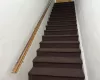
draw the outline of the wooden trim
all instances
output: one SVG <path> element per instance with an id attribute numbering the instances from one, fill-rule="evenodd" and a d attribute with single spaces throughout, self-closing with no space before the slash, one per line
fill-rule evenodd
<path id="1" fill-rule="evenodd" d="M 63 2 L 71 2 L 73 0 L 56 0 L 56 3 Z"/>
<path id="2" fill-rule="evenodd" d="M 12 73 L 17 73 L 19 70 L 26 56 L 29 49 L 30 49 L 30 45 L 31 46 L 34 39 L 39 28 L 42 22 L 47 11 L 50 5 L 52 0 L 51 0 L 48 6 L 45 10 L 43 14 L 35 28 L 30 38 L 23 51 L 17 62 L 14 67 L 12 71 Z"/>

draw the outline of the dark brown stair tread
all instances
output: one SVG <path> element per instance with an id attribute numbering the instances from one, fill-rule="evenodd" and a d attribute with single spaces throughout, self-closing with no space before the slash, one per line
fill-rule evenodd
<path id="1" fill-rule="evenodd" d="M 35 58 L 34 61 L 35 62 L 44 62 L 57 63 L 80 63 L 81 65 L 82 62 L 80 58 L 78 57 L 41 57 L 39 56 Z"/>
<path id="2" fill-rule="evenodd" d="M 57 31 L 59 32 L 60 31 L 77 31 L 77 29 L 66 29 L 64 30 L 45 30 L 46 32 L 50 32 L 55 31 L 53 32 Z"/>
<path id="3" fill-rule="evenodd" d="M 70 22 L 77 22 L 74 20 L 71 20 L 67 21 L 47 21 L 50 22 L 59 22 L 63 23 Z M 57 16 L 61 16 L 59 15 L 57 15 Z M 57 14 L 53 15 L 55 16 L 55 15 Z M 62 17 L 64 17 L 63 15 Z M 51 14 L 51 16 L 52 16 L 52 15 Z"/>
<path id="4" fill-rule="evenodd" d="M 40 43 L 59 43 L 57 44 L 62 43 L 79 43 L 79 41 L 43 41 Z"/>
<path id="5" fill-rule="evenodd" d="M 80 52 L 80 49 L 78 48 L 41 48 L 38 50 L 43 51 L 57 52 Z"/>
<path id="6" fill-rule="evenodd" d="M 74 24 L 69 24 L 63 25 L 65 24 L 59 25 L 55 25 L 51 24 L 46 26 L 56 26 L 60 27 L 58 26 L 62 27 L 60 26 L 64 27 L 65 25 L 65 27 L 69 26 L 73 26 L 74 27 L 78 25 Z"/>
<path id="7" fill-rule="evenodd" d="M 34 67 L 30 72 L 30 74 L 34 76 L 34 75 L 43 76 L 51 76 L 58 77 L 56 76 L 61 77 L 75 77 L 84 78 L 84 75 L 82 69 L 74 69 L 70 68 L 72 69 L 68 68 L 36 68 Z"/>
<path id="8" fill-rule="evenodd" d="M 61 24 L 57 25 L 59 24 L 53 25 L 55 24 L 50 24 L 47 26 L 78 26 L 75 24 Z"/>
<path id="9" fill-rule="evenodd" d="M 67 36 L 73 37 L 77 37 L 79 35 L 74 34 L 76 35 L 43 35 L 49 37 L 50 37 L 54 36 L 52 37 L 61 37 L 59 36 L 67 37 L 65 36 L 69 37 Z"/>
<path id="10" fill-rule="evenodd" d="M 66 28 L 69 27 L 73 27 L 77 28 L 77 26 L 69 25 L 71 26 L 61 25 L 47 25 L 47 27 L 62 27 Z"/>

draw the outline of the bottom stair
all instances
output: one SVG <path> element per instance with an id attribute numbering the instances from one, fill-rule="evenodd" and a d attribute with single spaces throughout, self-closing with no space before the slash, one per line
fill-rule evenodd
<path id="1" fill-rule="evenodd" d="M 30 71 L 29 75 L 31 75 L 30 80 L 34 80 L 32 79 L 39 80 L 66 80 L 64 79 L 69 80 L 84 80 L 84 77 L 82 69 L 78 69 L 64 68 L 34 68 Z"/>

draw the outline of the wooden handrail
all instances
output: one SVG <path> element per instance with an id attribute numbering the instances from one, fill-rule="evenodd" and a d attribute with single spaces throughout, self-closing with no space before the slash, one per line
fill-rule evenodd
<path id="1" fill-rule="evenodd" d="M 17 62 L 14 67 L 12 71 L 12 73 L 17 73 L 19 70 L 26 56 L 29 49 L 30 49 L 30 45 L 31 46 L 34 39 L 39 28 L 42 22 L 47 11 L 52 1 L 53 0 L 50 0 L 50 3 L 49 3 L 47 8 L 45 10 L 39 21 L 36 26 L 30 38 L 23 51 Z"/>

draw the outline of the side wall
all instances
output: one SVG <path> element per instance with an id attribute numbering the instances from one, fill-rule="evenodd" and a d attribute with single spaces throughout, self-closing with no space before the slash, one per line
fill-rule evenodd
<path id="1" fill-rule="evenodd" d="M 83 59 L 85 72 L 86 76 L 86 80 L 100 80 L 100 68 L 99 70 L 100 66 L 100 0 L 75 0 L 76 11 L 78 26 L 80 34 L 81 39 L 80 39 L 82 42 L 81 49 L 83 46 L 82 57 Z"/>
<path id="2" fill-rule="evenodd" d="M 15 74 L 11 73 L 12 69 L 17 61 L 23 50 L 23 49 L 25 46 L 34 29 L 36 25 L 47 5 L 49 1 L 50 0 L 1 0 L 0 3 L 0 80 L 28 80 L 28 73 L 32 67 L 33 64 L 32 63 L 33 58 L 36 56 L 36 51 L 39 47 L 39 43 L 42 39 L 42 37 L 47 21 L 51 11 L 52 7 L 54 3 L 53 1 L 52 4 L 49 9 L 45 17 L 37 34 L 33 43 L 32 47 L 31 47 L 19 72 L 20 73 Z"/>

